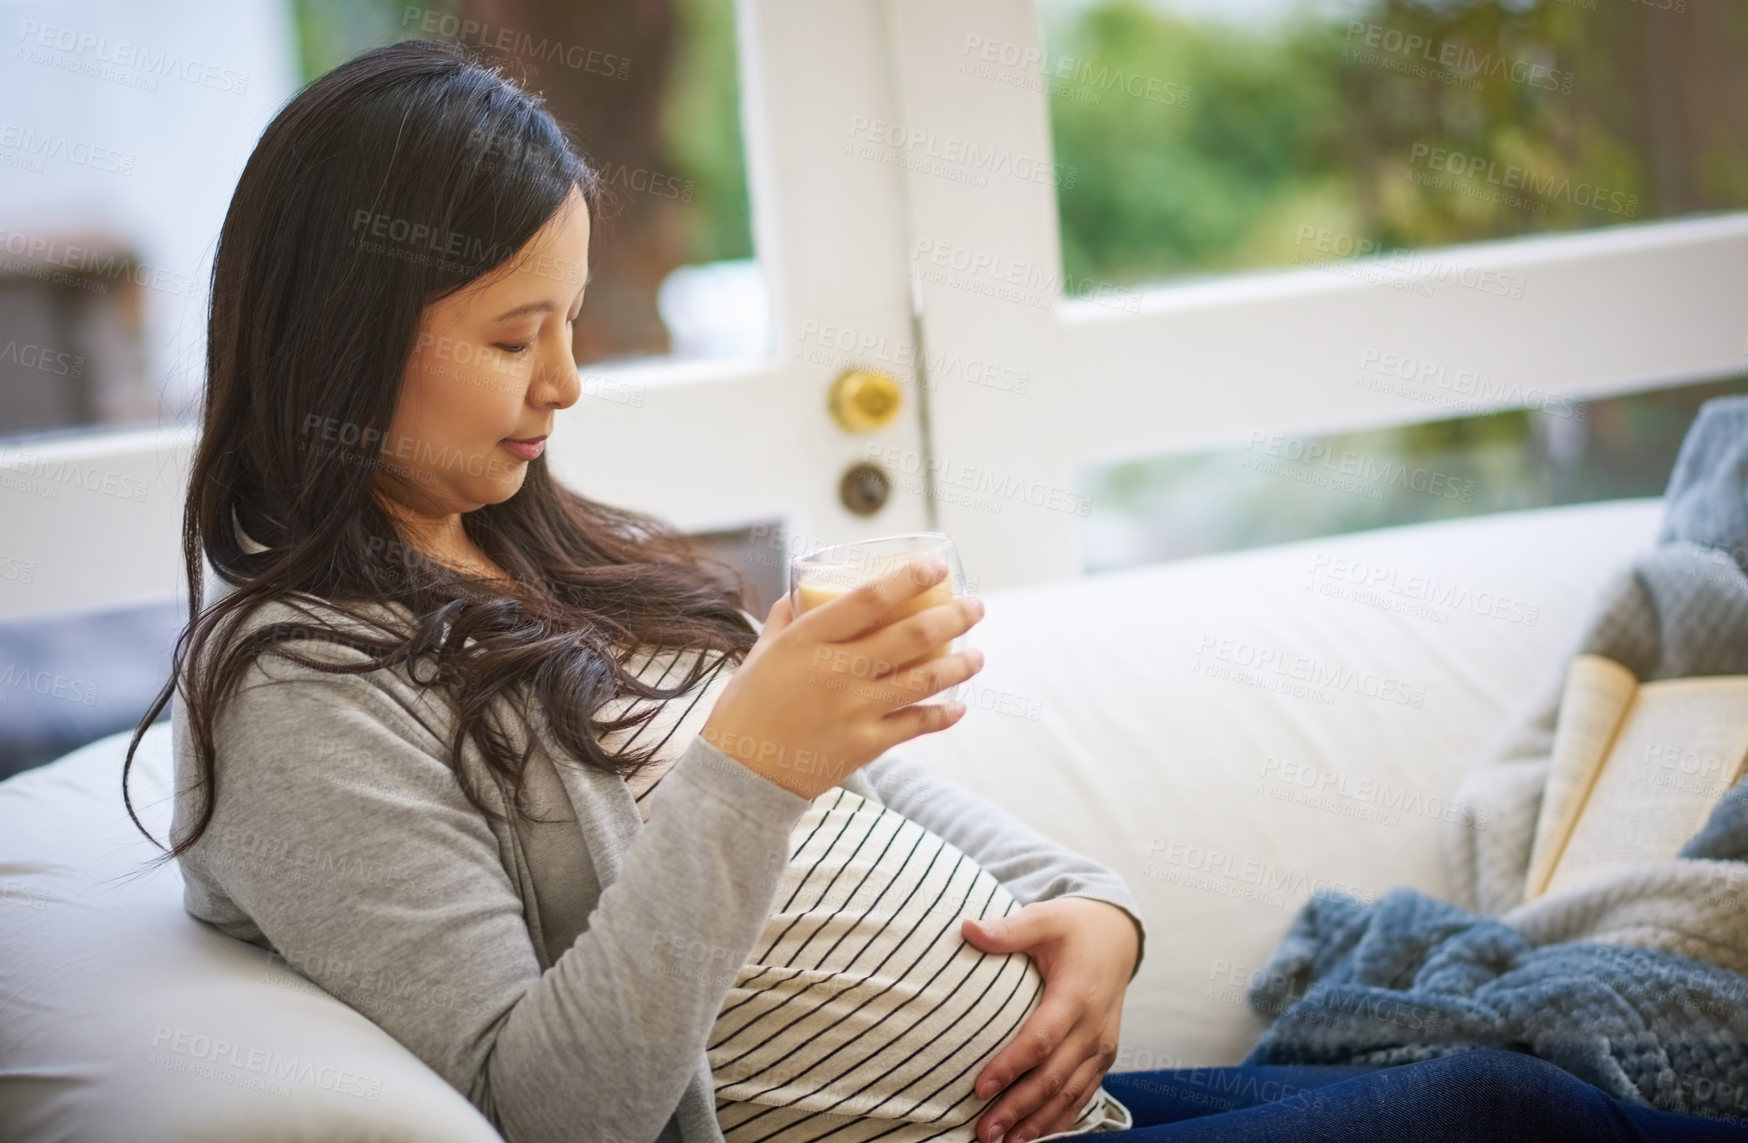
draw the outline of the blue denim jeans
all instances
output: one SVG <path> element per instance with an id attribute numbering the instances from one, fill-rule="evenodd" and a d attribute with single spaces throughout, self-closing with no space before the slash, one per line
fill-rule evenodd
<path id="1" fill-rule="evenodd" d="M 1748 1143 L 1748 1107 L 1742 1119 L 1723 1119 L 1670 1113 L 1622 1103 L 1553 1064 L 1530 1055 L 1495 1049 L 1478 1049 L 1451 1056 L 1392 1067 L 1324 1066 L 1258 1066 L 1109 1073 L 1103 1086 L 1134 1113 L 1134 1129 L 1097 1136 L 1115 1143 L 1313 1143 L 1487 1143 L 1507 1140 L 1534 1143 L 1687 1142 Z"/>

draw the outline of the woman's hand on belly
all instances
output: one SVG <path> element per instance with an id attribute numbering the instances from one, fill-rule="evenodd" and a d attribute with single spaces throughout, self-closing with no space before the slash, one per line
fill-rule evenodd
<path id="1" fill-rule="evenodd" d="M 1033 959 L 1046 984 L 1043 996 L 1014 1039 L 984 1067 L 974 1087 L 979 1099 L 1003 1093 L 978 1119 L 978 1139 L 990 1143 L 1007 1131 L 1006 1143 L 1019 1143 L 1068 1128 L 1116 1058 L 1123 998 L 1139 953 L 1139 937 L 1128 913 L 1109 903 L 1088 898 L 1066 896 L 1025 906 L 1006 918 L 984 922 L 968 918 L 961 927 L 966 940 L 989 953 L 1025 952 Z"/>

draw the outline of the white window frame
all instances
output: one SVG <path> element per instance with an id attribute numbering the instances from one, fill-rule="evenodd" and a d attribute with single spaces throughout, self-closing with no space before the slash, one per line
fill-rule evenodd
<path id="1" fill-rule="evenodd" d="M 917 165 L 909 172 L 912 265 L 928 362 L 950 364 L 981 358 L 1027 375 L 1022 399 L 988 386 L 928 382 L 931 459 L 943 485 L 937 519 L 958 541 L 968 571 L 996 588 L 1080 574 L 1080 471 L 1091 463 L 1253 443 L 1255 434 L 1296 436 L 1435 420 L 1456 414 L 1355 385 L 1364 352 L 1391 352 L 1484 374 L 1501 390 L 1587 398 L 1730 376 L 1748 369 L 1748 212 L 1423 250 L 1404 260 L 1241 274 L 1039 306 L 1037 296 L 991 297 L 1001 275 L 1021 284 L 1062 279 L 1057 204 L 1051 181 L 989 175 L 984 186 Z M 1047 163 L 1052 152 L 1046 92 L 967 74 L 967 44 L 1003 43 L 1018 59 L 1045 49 L 1035 0 L 894 0 L 901 138 L 933 139 L 932 154 L 949 155 L 957 144 Z M 955 277 L 940 271 L 979 260 L 1001 268 Z"/>

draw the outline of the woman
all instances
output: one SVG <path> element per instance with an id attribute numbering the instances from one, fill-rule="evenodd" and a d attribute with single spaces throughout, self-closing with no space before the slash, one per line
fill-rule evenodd
<path id="1" fill-rule="evenodd" d="M 780 599 L 761 627 L 685 539 L 652 519 L 587 500 L 551 480 L 540 443 L 580 394 L 568 333 L 584 294 L 594 177 L 534 100 L 452 49 L 413 41 L 363 55 L 310 85 L 268 127 L 244 171 L 220 235 L 209 327 L 207 404 L 186 510 L 185 557 L 191 586 L 210 562 L 223 583 L 211 600 L 194 587 L 174 674 L 132 745 L 172 697 L 178 790 L 171 835 L 192 915 L 264 948 L 387 1030 L 467 1097 L 512 1140 L 1029 1140 L 1126 1124 L 1127 1140 L 1738 1138 L 1740 1127 L 1623 1106 L 1548 1063 L 1506 1051 L 1475 1051 L 1398 1067 L 1187 1069 L 1103 1077 L 1115 1054 L 1123 996 L 1143 951 L 1136 904 L 1121 880 L 890 750 L 955 722 L 964 708 L 912 704 L 977 673 L 978 654 L 929 655 L 977 622 L 982 606 L 962 599 L 893 622 L 892 612 L 943 574 L 908 569 L 795 617 Z M 859 660 L 892 665 L 862 679 L 832 669 Z"/>
<path id="2" fill-rule="evenodd" d="M 569 337 L 586 286 L 590 214 L 599 184 L 537 101 L 448 46 L 411 41 L 365 54 L 313 83 L 274 118 L 245 167 L 218 241 L 209 329 L 206 417 L 192 472 L 184 544 L 191 586 L 210 561 L 223 586 L 210 600 L 191 587 L 191 623 L 177 647 L 173 713 L 178 792 L 171 837 L 191 914 L 261 946 L 383 1027 L 468 1097 L 512 1141 L 790 1139 L 1026 1139 L 1124 1121 L 1099 1084 L 1115 1053 L 1124 988 L 1139 966 L 1142 934 L 1134 900 L 1118 877 L 888 751 L 964 713 L 918 701 L 977 673 L 978 652 L 928 657 L 980 617 L 981 604 L 960 599 L 893 622 L 892 611 L 936 580 L 911 568 L 796 617 L 780 599 L 760 628 L 725 577 L 670 528 L 564 490 L 546 471 L 542 442 L 580 393 Z M 892 665 L 869 679 L 826 668 L 858 661 Z"/>

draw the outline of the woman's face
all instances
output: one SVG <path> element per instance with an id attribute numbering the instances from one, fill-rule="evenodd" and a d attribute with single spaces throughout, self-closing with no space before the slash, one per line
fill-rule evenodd
<path id="1" fill-rule="evenodd" d="M 519 491 L 535 448 L 507 443 L 545 437 L 554 427 L 556 411 L 573 405 L 581 392 L 571 348 L 572 331 L 588 276 L 589 216 L 580 192 L 575 187 L 559 210 L 507 263 L 485 278 L 424 308 L 415 348 L 406 367 L 401 394 L 384 442 L 378 486 L 397 504 L 419 516 L 440 519 L 503 501 Z"/>

